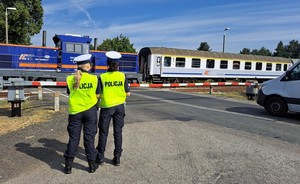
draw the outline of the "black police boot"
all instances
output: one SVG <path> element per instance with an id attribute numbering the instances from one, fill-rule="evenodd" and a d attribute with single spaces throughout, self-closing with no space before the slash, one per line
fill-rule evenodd
<path id="1" fill-rule="evenodd" d="M 94 162 L 96 161 L 88 161 L 89 167 L 89 173 L 93 173 L 98 169 L 98 165 Z"/>
<path id="2" fill-rule="evenodd" d="M 120 166 L 120 157 L 116 157 L 116 155 L 113 159 L 113 164 L 116 166 Z"/>
<path id="3" fill-rule="evenodd" d="M 100 159 L 97 155 L 96 160 L 95 162 L 100 165 L 103 165 L 104 163 L 104 159 Z"/>
<path id="4" fill-rule="evenodd" d="M 71 174 L 72 170 L 73 159 L 65 159 L 65 166 L 64 170 L 65 174 Z"/>

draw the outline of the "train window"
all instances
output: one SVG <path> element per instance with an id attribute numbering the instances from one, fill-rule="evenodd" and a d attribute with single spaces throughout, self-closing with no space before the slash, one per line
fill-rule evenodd
<path id="1" fill-rule="evenodd" d="M 276 64 L 276 71 L 281 71 L 281 64 Z"/>
<path id="2" fill-rule="evenodd" d="M 72 53 L 76 53 L 83 54 L 89 53 L 89 44 L 85 44 L 71 43 L 66 43 L 66 52 Z"/>
<path id="3" fill-rule="evenodd" d="M 256 65 L 256 70 L 262 70 L 262 62 L 257 62 Z"/>
<path id="4" fill-rule="evenodd" d="M 206 68 L 214 68 L 215 62 L 215 60 L 213 59 L 207 59 L 206 66 Z"/>
<path id="5" fill-rule="evenodd" d="M 55 45 L 56 48 L 60 48 L 61 50 L 61 41 L 58 41 Z"/>
<path id="6" fill-rule="evenodd" d="M 156 65 L 159 66 L 160 66 L 161 61 L 161 57 L 157 57 L 156 61 Z"/>
<path id="7" fill-rule="evenodd" d="M 192 68 L 200 68 L 201 64 L 201 59 L 192 58 Z"/>
<path id="8" fill-rule="evenodd" d="M 74 44 L 74 52 L 77 53 L 82 53 L 82 45 L 80 44 Z"/>
<path id="9" fill-rule="evenodd" d="M 240 69 L 240 61 L 233 61 L 233 69 Z"/>
<path id="10" fill-rule="evenodd" d="M 228 61 L 226 60 L 221 60 L 220 63 L 220 69 L 227 69 L 228 67 Z"/>
<path id="11" fill-rule="evenodd" d="M 74 44 L 68 43 L 66 43 L 66 52 L 74 52 Z"/>
<path id="12" fill-rule="evenodd" d="M 287 69 L 287 64 L 284 64 L 284 71 L 288 70 Z"/>
<path id="13" fill-rule="evenodd" d="M 176 58 L 176 67 L 185 67 L 185 58 L 178 58 L 180 57 Z"/>
<path id="14" fill-rule="evenodd" d="M 171 65 L 171 57 L 164 57 L 164 67 L 170 67 Z"/>
<path id="15" fill-rule="evenodd" d="M 89 46 L 91 45 L 87 44 L 83 44 L 83 48 L 82 53 L 84 54 L 88 54 L 89 52 Z"/>
<path id="16" fill-rule="evenodd" d="M 251 70 L 251 62 L 245 62 L 245 70 Z"/>
<path id="17" fill-rule="evenodd" d="M 267 63 L 266 67 L 266 71 L 271 71 L 272 69 L 272 63 Z"/>

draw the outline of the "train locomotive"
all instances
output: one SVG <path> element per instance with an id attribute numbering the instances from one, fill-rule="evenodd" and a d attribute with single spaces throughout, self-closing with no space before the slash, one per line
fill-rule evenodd
<path id="1" fill-rule="evenodd" d="M 152 83 L 170 83 L 177 82 L 181 83 L 192 82 L 203 82 L 208 80 L 213 81 L 238 81 L 242 82 L 252 80 L 256 81 L 260 83 L 267 80 L 275 78 L 281 75 L 292 65 L 293 61 L 290 59 L 279 57 L 275 57 L 254 55 L 238 54 L 215 52 L 182 49 L 159 47 L 143 47 L 139 53 L 139 59 L 140 71 L 143 75 L 143 79 Z"/>
<path id="2" fill-rule="evenodd" d="M 91 72 L 97 75 L 106 72 L 107 68 L 105 52 L 101 51 L 90 50 L 90 44 L 92 39 L 86 36 L 74 35 L 66 34 L 68 35 L 54 35 L 53 40 L 56 47 L 36 46 L 31 46 L 8 44 L 0 44 L 0 76 L 2 80 L 6 80 L 9 78 L 22 78 L 26 81 L 65 81 L 66 76 L 77 70 L 77 66 L 73 59 L 79 55 L 88 53 L 92 54 L 92 59 L 93 67 Z M 138 82 L 142 81 L 142 75 L 139 74 L 138 57 L 137 53 L 122 53 L 122 57 L 120 60 L 119 69 L 126 74 L 129 81 Z"/>

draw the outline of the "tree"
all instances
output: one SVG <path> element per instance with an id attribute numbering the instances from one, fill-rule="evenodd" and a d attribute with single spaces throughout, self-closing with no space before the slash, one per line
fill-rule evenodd
<path id="1" fill-rule="evenodd" d="M 30 45 L 31 37 L 39 33 L 42 27 L 43 23 L 43 9 L 42 5 L 41 0 L 1 0 L 0 5 L 0 42 L 5 43 L 6 35 L 5 15 L 5 11 L 7 7 L 14 7 L 18 10 L 14 11 L 8 11 L 8 25 L 9 43 Z"/>
<path id="2" fill-rule="evenodd" d="M 260 50 L 254 49 L 256 50 L 252 50 L 251 54 L 258 55 L 267 56 L 271 56 L 272 54 L 270 50 L 265 48 L 266 47 L 261 47 L 261 49 Z"/>
<path id="3" fill-rule="evenodd" d="M 300 45 L 298 41 L 296 40 L 291 40 L 288 45 L 284 45 L 282 41 L 279 42 L 276 49 L 275 48 L 276 52 L 274 52 L 273 56 L 283 57 L 288 58 L 292 58 L 299 59 L 300 57 Z"/>
<path id="4" fill-rule="evenodd" d="M 130 43 L 130 39 L 127 37 L 120 34 L 120 35 L 112 39 L 108 39 L 104 40 L 102 44 L 100 44 L 97 48 L 97 50 L 105 50 L 107 51 L 112 50 L 120 52 L 132 52 L 130 53 L 136 52 L 135 48 L 133 48 L 133 44 Z"/>
<path id="5" fill-rule="evenodd" d="M 197 50 L 202 51 L 211 51 L 211 49 L 208 43 L 206 42 L 201 42 L 199 48 L 197 48 Z"/>
<path id="6" fill-rule="evenodd" d="M 240 53 L 241 54 L 250 54 L 251 53 L 249 48 L 243 48 L 242 52 L 241 50 Z"/>
<path id="7" fill-rule="evenodd" d="M 95 50 L 94 45 L 90 44 L 90 50 Z"/>
<path id="8" fill-rule="evenodd" d="M 296 40 L 291 40 L 287 46 L 286 48 L 288 53 L 289 53 L 290 58 L 299 58 L 300 56 L 300 52 L 299 48 L 300 50 L 300 45 L 298 41 Z"/>
<path id="9" fill-rule="evenodd" d="M 248 54 L 255 55 L 268 56 L 272 56 L 272 52 L 268 49 L 264 48 L 266 47 L 261 47 L 261 48 L 260 50 L 256 49 L 252 49 L 251 53 L 249 48 L 244 48 L 241 52 L 240 50 L 240 54 Z"/>
<path id="10" fill-rule="evenodd" d="M 277 48 L 274 50 L 277 51 L 273 53 L 273 56 L 282 57 L 287 57 L 288 54 L 286 53 L 286 49 L 282 41 L 281 41 L 277 44 Z"/>

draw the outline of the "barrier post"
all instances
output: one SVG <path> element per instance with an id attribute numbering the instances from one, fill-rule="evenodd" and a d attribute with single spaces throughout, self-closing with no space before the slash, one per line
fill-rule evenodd
<path id="1" fill-rule="evenodd" d="M 59 100 L 60 92 L 55 92 L 54 97 L 54 111 L 59 111 Z"/>
<path id="2" fill-rule="evenodd" d="M 210 85 L 209 94 L 212 94 L 213 92 L 213 87 L 211 86 Z"/>
<path id="3" fill-rule="evenodd" d="M 40 86 L 38 86 L 38 100 L 42 100 L 42 87 Z"/>

